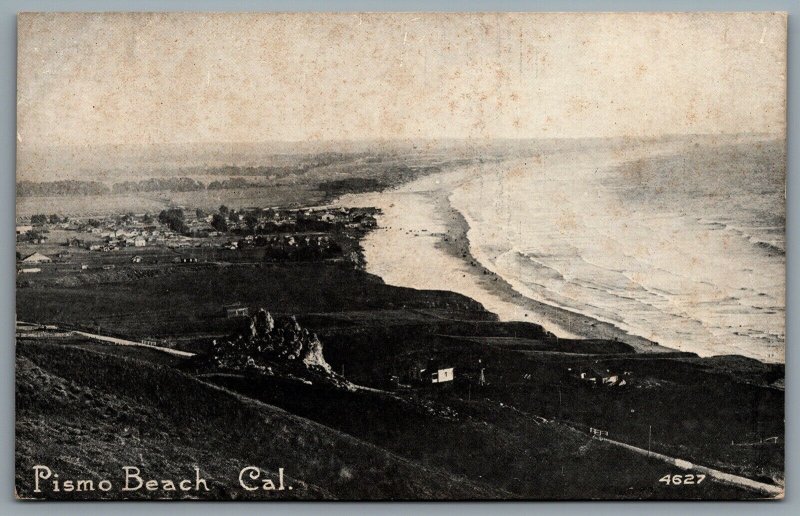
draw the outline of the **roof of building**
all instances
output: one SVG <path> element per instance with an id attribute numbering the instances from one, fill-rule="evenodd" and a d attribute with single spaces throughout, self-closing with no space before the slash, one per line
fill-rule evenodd
<path id="1" fill-rule="evenodd" d="M 50 258 L 38 252 L 35 252 L 27 256 L 22 259 L 22 262 L 29 263 L 38 263 L 51 262 Z"/>

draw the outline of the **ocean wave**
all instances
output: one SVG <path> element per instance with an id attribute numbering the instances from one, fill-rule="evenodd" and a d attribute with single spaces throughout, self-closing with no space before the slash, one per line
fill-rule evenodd
<path id="1" fill-rule="evenodd" d="M 631 334 L 655 340 L 664 345 L 705 355 L 735 352 L 764 360 L 775 359 L 771 348 L 782 346 L 781 332 L 769 329 L 783 325 L 780 317 L 768 319 L 762 316 L 781 316 L 779 309 L 770 314 L 742 301 L 734 292 L 742 288 L 737 283 L 744 282 L 748 293 L 782 287 L 779 281 L 771 281 L 769 270 L 783 270 L 780 260 L 769 264 L 770 256 L 784 253 L 779 239 L 759 239 L 755 235 L 782 235 L 780 226 L 738 224 L 721 216 L 712 219 L 692 218 L 681 212 L 645 212 L 637 205 L 636 219 L 627 219 L 642 227 L 635 231 L 616 231 L 616 227 L 626 222 L 617 215 L 564 222 L 558 219 L 566 209 L 543 210 L 537 198 L 529 199 L 527 205 L 535 206 L 530 213 L 516 213 L 509 210 L 495 216 L 483 209 L 480 196 L 495 193 L 487 183 L 473 188 L 465 182 L 459 192 L 450 197 L 452 206 L 460 212 L 469 225 L 469 247 L 471 256 L 485 267 L 501 277 L 523 296 L 613 325 Z M 547 183 L 544 187 L 549 197 L 567 200 L 572 213 L 581 210 L 582 191 L 569 191 L 579 185 L 594 193 L 587 201 L 598 204 L 597 191 L 602 192 L 602 184 L 583 185 L 565 181 Z M 734 335 L 735 320 L 765 327 Z M 514 195 L 520 184 L 515 182 L 496 189 L 498 195 Z M 774 335 L 768 346 L 760 339 L 748 342 L 746 335 L 751 333 Z M 512 199 L 495 201 L 495 206 L 526 209 Z M 733 246 L 725 232 L 731 232 L 750 247 L 751 252 L 741 245 Z M 511 230 L 521 221 L 535 227 L 535 231 Z M 505 253 L 490 257 L 484 250 L 503 248 Z M 506 178 L 496 173 L 492 179 L 502 182 Z M 620 203 L 608 203 L 619 213 Z M 779 300 L 781 292 L 775 291 L 770 297 Z M 652 254 L 660 249 L 667 251 L 666 255 Z M 640 248 L 638 255 L 625 251 Z M 667 246 L 666 239 L 674 240 L 674 246 Z M 581 227 L 586 221 L 596 226 Z"/>
<path id="2" fill-rule="evenodd" d="M 673 348 L 705 355 L 737 353 L 767 361 L 781 361 L 783 341 L 783 286 L 784 255 L 779 253 L 783 228 L 763 222 L 781 219 L 738 210 L 749 198 L 714 208 L 717 212 L 694 218 L 689 210 L 666 209 L 661 204 L 627 206 L 624 196 L 631 189 L 603 181 L 609 163 L 584 157 L 562 167 L 554 157 L 520 175 L 519 164 L 496 164 L 451 171 L 370 198 L 370 205 L 384 206 L 386 224 L 396 229 L 371 233 L 367 238 L 367 269 L 390 283 L 417 288 L 449 289 L 473 297 L 504 319 L 537 322 L 553 333 L 569 335 L 572 330 L 563 326 L 564 317 L 552 318 L 546 310 L 535 315 L 519 297 L 618 328 L 621 332 L 645 338 Z M 441 245 L 456 212 L 467 232 L 458 245 Z M 427 230 L 427 238 L 413 238 L 408 229 Z M 696 207 L 698 198 L 686 201 Z M 505 295 L 508 288 L 518 297 Z M 433 275 L 425 271 L 432 269 L 441 272 Z M 482 271 L 490 271 L 493 281 Z"/>

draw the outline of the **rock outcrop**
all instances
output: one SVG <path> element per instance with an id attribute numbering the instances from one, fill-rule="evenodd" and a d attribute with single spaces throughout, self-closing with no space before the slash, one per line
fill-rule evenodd
<path id="1" fill-rule="evenodd" d="M 300 367 L 317 373 L 332 374 L 331 368 L 323 356 L 323 346 L 317 335 L 300 326 L 294 316 L 286 317 L 277 320 L 268 312 L 262 308 L 255 313 L 249 320 L 245 330 L 241 334 L 220 342 L 214 341 L 210 355 L 216 365 L 227 368 L 265 368 L 283 365 Z"/>

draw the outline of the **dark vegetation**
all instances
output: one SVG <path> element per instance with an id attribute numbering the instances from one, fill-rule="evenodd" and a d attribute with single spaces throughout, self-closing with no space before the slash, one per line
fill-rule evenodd
<path id="1" fill-rule="evenodd" d="M 36 277 L 29 286 L 16 290 L 19 319 L 83 326 L 133 337 L 226 334 L 228 328 L 219 329 L 223 306 L 237 303 L 266 309 L 275 314 L 296 314 L 301 321 L 306 314 L 335 313 L 358 314 L 359 319 L 371 319 L 388 310 L 392 318 L 429 320 L 441 313 L 460 313 L 479 320 L 492 320 L 495 316 L 483 311 L 480 304 L 463 296 L 445 292 L 415 290 L 388 286 L 375 277 L 354 269 L 350 263 L 289 263 L 199 264 L 195 265 L 160 267 L 156 274 L 129 274 L 125 272 L 145 269 L 131 265 L 111 271 L 95 270 L 76 276 L 58 274 Z"/>
<path id="2" fill-rule="evenodd" d="M 236 166 L 232 165 L 182 168 L 176 171 L 157 171 L 161 176 L 144 179 L 113 182 L 78 180 L 47 181 L 41 182 L 24 180 L 17 183 L 17 197 L 118 195 L 154 192 L 184 193 L 189 192 L 235 190 L 239 191 L 254 188 L 293 186 L 304 190 L 307 198 L 314 192 L 323 196 L 320 200 L 327 200 L 345 193 L 356 193 L 382 190 L 442 170 L 446 166 L 454 166 L 470 163 L 470 159 L 455 159 L 427 158 L 438 164 L 428 164 L 423 158 L 418 165 L 408 165 L 395 155 L 371 156 L 360 154 L 323 153 L 318 155 L 292 157 L 283 165 Z M 192 175 L 221 176 L 225 178 L 206 183 L 197 179 Z M 172 173 L 186 174 L 173 178 Z"/>
<path id="3" fill-rule="evenodd" d="M 369 166 L 360 170 L 358 167 L 350 172 L 353 176 L 339 179 L 321 181 L 318 188 L 325 192 L 327 198 L 334 198 L 346 193 L 358 193 L 383 190 L 424 176 L 443 171 L 441 166 L 410 166 L 402 164 L 384 166 L 379 174 L 374 174 Z M 452 166 L 459 164 L 457 161 L 448 165 Z"/>
<path id="4" fill-rule="evenodd" d="M 114 183 L 112 187 L 112 192 L 116 194 L 139 192 L 168 191 L 180 192 L 195 191 L 202 190 L 206 188 L 205 184 L 192 178 L 184 177 L 178 178 L 154 178 L 138 181 L 129 181 Z"/>
<path id="5" fill-rule="evenodd" d="M 557 339 L 530 323 L 501 323 L 474 301 L 456 294 L 391 287 L 363 272 L 337 264 L 302 264 L 200 266 L 172 267 L 159 276 L 123 277 L 115 283 L 101 282 L 70 287 L 41 284 L 17 290 L 19 319 L 76 325 L 126 337 L 157 337 L 177 347 L 213 356 L 213 341 L 242 332 L 242 319 L 226 319 L 221 307 L 235 303 L 251 307 L 263 306 L 278 317 L 296 314 L 299 325 L 317 333 L 332 371 L 347 381 L 376 390 L 348 389 L 330 382 L 297 380 L 297 373 L 265 374 L 257 368 L 189 368 L 187 372 L 352 436 L 420 464 L 480 483 L 497 497 L 569 498 L 603 497 L 662 498 L 696 496 L 660 485 L 657 479 L 673 470 L 666 464 L 652 463 L 589 438 L 588 427 L 606 429 L 610 438 L 647 448 L 649 431 L 653 450 L 770 483 L 783 481 L 783 391 L 776 387 L 784 377 L 782 368 L 735 357 L 700 359 L 691 354 L 641 355 L 619 342 Z M 442 388 L 404 386 L 406 372 L 432 362 L 455 368 L 457 380 Z M 616 388 L 592 387 L 578 379 L 578 372 L 596 369 L 628 374 L 628 386 Z M 695 489 L 697 497 L 733 497 L 747 494 L 710 483 Z M 486 384 L 478 384 L 480 368 L 484 368 Z M 776 443 L 760 443 L 767 437 L 778 437 Z"/>
<path id="6" fill-rule="evenodd" d="M 19 342 L 17 371 L 16 478 L 17 497 L 33 497 L 31 471 L 34 464 L 48 464 L 64 478 L 110 478 L 120 485 L 123 465 L 135 465 L 162 478 L 183 478 L 193 473 L 192 465 L 199 464 L 212 492 L 189 494 L 211 499 L 261 498 L 270 499 L 440 499 L 444 498 L 467 499 L 499 495 L 444 471 L 424 467 L 338 431 L 197 380 L 166 365 L 70 346 L 28 342 Z M 248 493 L 238 487 L 238 470 L 252 464 L 272 472 L 285 466 L 287 479 L 295 489 L 278 494 L 259 491 Z M 63 498 L 153 498 L 146 490 L 125 493 L 115 489 L 107 493 L 62 493 Z"/>
<path id="7" fill-rule="evenodd" d="M 207 185 L 201 181 L 188 177 L 164 177 L 133 181 L 114 182 L 110 185 L 95 181 L 68 180 L 45 182 L 21 181 L 17 183 L 17 196 L 22 197 L 105 195 L 110 194 L 125 194 L 147 192 L 194 192 L 208 189 L 215 190 L 245 188 L 259 185 L 247 181 L 242 178 L 234 178 L 222 181 L 213 181 Z"/>
<path id="8" fill-rule="evenodd" d="M 174 208 L 172 209 L 162 210 L 158 217 L 159 222 L 167 226 L 174 231 L 182 234 L 188 232 L 188 227 L 185 221 L 185 216 L 183 210 L 179 208 Z"/>
<path id="9" fill-rule="evenodd" d="M 187 464 L 199 464 L 213 491 L 204 496 L 216 499 L 256 497 L 236 488 L 236 472 L 251 463 L 272 470 L 283 464 L 295 489 L 279 498 L 378 499 L 492 499 L 533 498 L 574 499 L 609 498 L 741 498 L 752 494 L 711 482 L 684 490 L 665 487 L 656 480 L 671 470 L 668 466 L 595 439 L 563 422 L 544 419 L 477 390 L 469 399 L 458 395 L 457 389 L 395 393 L 364 389 L 339 382 L 311 381 L 288 373 L 276 374 L 253 368 L 210 370 L 164 358 L 155 353 L 99 345 L 76 339 L 21 341 L 18 346 L 17 393 L 17 495 L 30 497 L 32 464 L 48 463 L 64 477 L 120 479 L 122 465 L 134 465 L 168 479 L 187 475 Z M 141 492 L 125 493 L 111 491 L 108 498 L 147 496 Z"/>
<path id="10" fill-rule="evenodd" d="M 62 196 L 85 195 L 101 195 L 110 193 L 110 188 L 103 183 L 95 181 L 62 180 L 60 181 L 44 182 L 22 181 L 17 183 L 16 195 L 20 197 L 37 196 Z"/>
<path id="11" fill-rule="evenodd" d="M 36 225 L 43 225 L 48 223 L 52 224 L 56 224 L 62 222 L 68 222 L 70 218 L 66 217 L 62 217 L 57 214 L 45 215 L 47 214 L 35 214 L 30 217 L 31 224 Z"/>
<path id="12" fill-rule="evenodd" d="M 209 183 L 207 188 L 210 190 L 220 190 L 227 189 L 246 188 L 250 187 L 257 186 L 257 184 L 240 177 L 234 177 L 227 180 L 217 181 L 213 181 Z"/>
<path id="13" fill-rule="evenodd" d="M 348 178 L 324 182 L 319 185 L 321 189 L 333 195 L 339 194 L 343 192 L 362 192 L 379 190 L 383 185 L 379 180 L 372 178 Z"/>

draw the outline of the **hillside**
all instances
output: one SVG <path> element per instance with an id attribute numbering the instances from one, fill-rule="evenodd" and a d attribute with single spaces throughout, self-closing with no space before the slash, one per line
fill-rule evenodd
<path id="1" fill-rule="evenodd" d="M 123 466 L 134 465 L 151 478 L 185 478 L 198 465 L 211 490 L 207 493 L 157 493 L 158 497 L 324 499 L 450 499 L 733 498 L 758 496 L 753 493 L 711 482 L 678 490 L 658 483 L 658 479 L 671 472 L 669 466 L 601 440 L 561 422 L 546 419 L 483 395 L 464 398 L 456 391 L 427 392 L 395 392 L 273 374 L 201 371 L 178 358 L 146 349 L 109 346 L 74 337 L 19 339 L 17 347 L 17 496 L 32 497 L 32 466 L 45 463 L 64 478 L 108 478 L 121 483 Z M 272 472 L 283 466 L 287 483 L 295 489 L 281 492 L 246 492 L 237 485 L 238 471 L 251 464 Z M 146 491 L 122 492 L 114 490 L 107 493 L 47 493 L 50 498 L 141 498 L 154 496 Z"/>
<path id="2" fill-rule="evenodd" d="M 494 493 L 445 472 L 415 464 L 385 450 L 271 406 L 194 379 L 168 366 L 66 346 L 24 342 L 18 343 L 17 382 L 17 496 L 24 498 L 33 497 L 31 468 L 36 464 L 46 464 L 65 478 L 120 478 L 123 465 L 134 465 L 161 478 L 181 478 L 191 473 L 194 465 L 200 466 L 211 490 L 205 497 L 222 499 L 250 497 L 293 499 L 333 499 L 484 498 Z M 258 491 L 253 494 L 238 489 L 237 472 L 249 464 L 272 470 L 283 466 L 293 490 L 277 494 Z M 150 498 L 147 492 L 120 493 L 113 490 L 108 493 L 51 493 L 55 498 Z"/>

